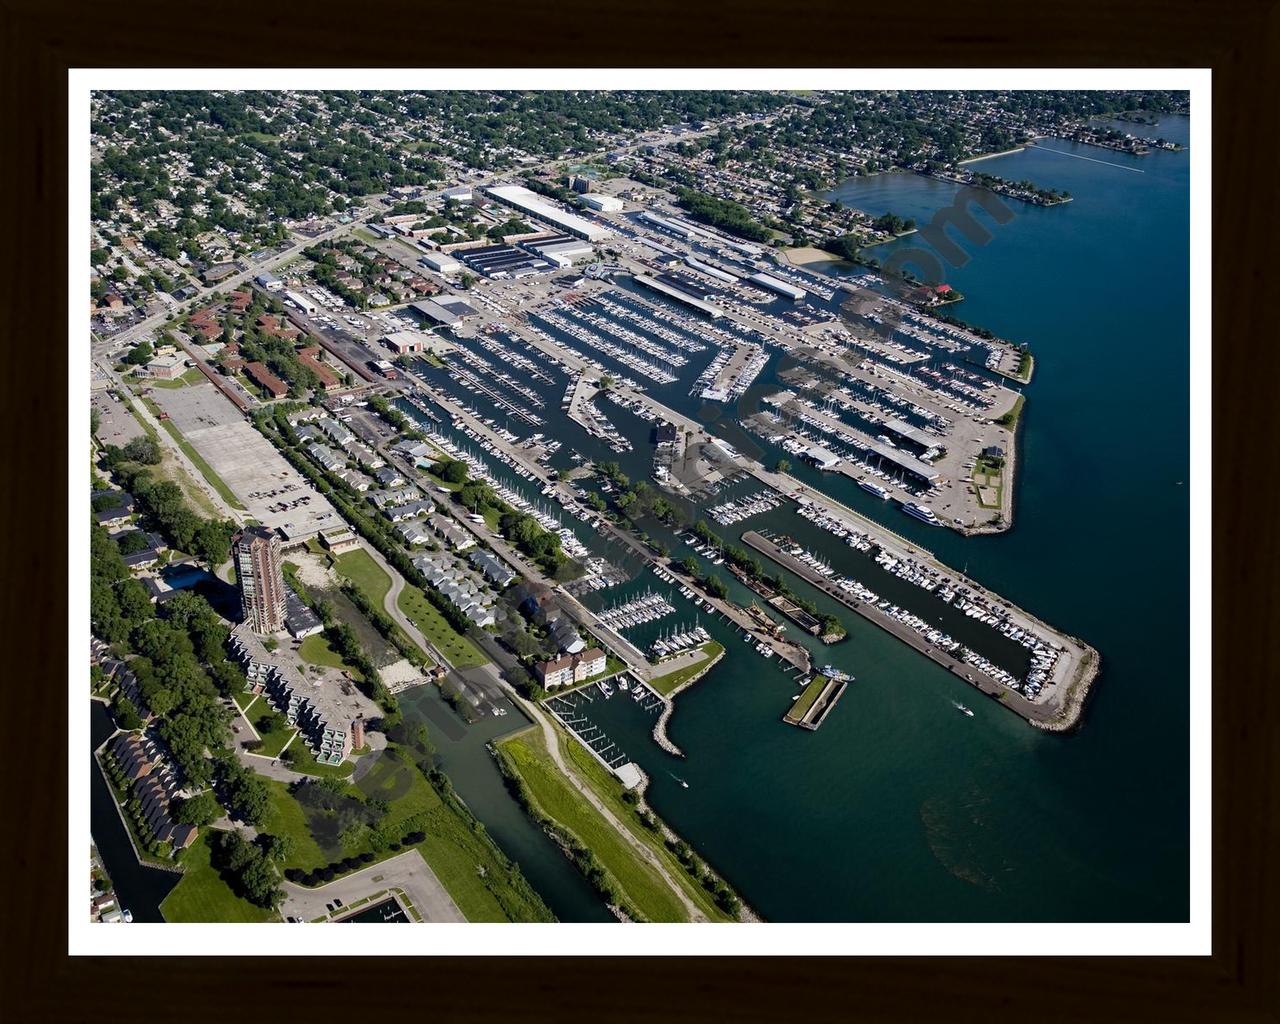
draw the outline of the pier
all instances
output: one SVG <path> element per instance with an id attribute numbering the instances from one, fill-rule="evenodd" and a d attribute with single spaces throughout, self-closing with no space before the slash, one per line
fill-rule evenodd
<path id="1" fill-rule="evenodd" d="M 1070 647 L 1054 673 L 1056 686 L 1046 687 L 1045 699 L 1032 701 L 1002 684 L 978 667 L 931 643 L 923 636 L 876 606 L 845 592 L 807 563 L 789 554 L 771 540 L 754 531 L 743 534 L 743 542 L 921 653 L 988 696 L 992 697 L 1031 724 L 1044 728 L 1059 729 L 1075 721 L 1080 707 L 1072 704 L 1070 684 L 1083 681 L 1086 688 L 1096 670 L 1096 654 L 1090 660 L 1087 647 L 1074 656 Z M 1081 681 L 1076 678 L 1080 672 L 1086 673 Z"/>

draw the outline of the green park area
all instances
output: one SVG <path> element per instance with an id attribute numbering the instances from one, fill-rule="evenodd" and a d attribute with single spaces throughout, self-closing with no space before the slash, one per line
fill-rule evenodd
<path id="1" fill-rule="evenodd" d="M 355 670 L 346 666 L 341 656 L 335 651 L 322 634 L 314 634 L 304 639 L 297 652 L 301 659 L 309 664 L 338 669 L 346 668 L 356 674 Z"/>
<path id="2" fill-rule="evenodd" d="M 467 637 L 458 633 L 420 589 L 412 585 L 407 585 L 397 598 L 397 606 L 418 628 L 429 641 L 457 668 L 471 668 L 486 664 L 488 659 Z"/>
<path id="3" fill-rule="evenodd" d="M 277 758 L 296 731 L 281 713 L 274 709 L 266 699 L 259 698 L 243 715 L 260 737 L 261 746 L 251 750 L 254 754 L 269 758 Z"/>
<path id="4" fill-rule="evenodd" d="M 185 871 L 178 883 L 161 904 L 160 909 L 165 920 L 172 923 L 255 923 L 279 919 L 277 913 L 257 906 L 234 893 L 210 862 L 211 853 L 208 842 L 214 830 L 205 828 L 191 846 L 176 858 Z"/>
<path id="5" fill-rule="evenodd" d="M 260 831 L 291 838 L 290 852 L 282 867 L 307 872 L 321 870 L 333 862 L 354 856 L 369 865 L 411 849 L 417 849 L 470 921 L 551 921 L 551 914 L 520 874 L 518 868 L 504 857 L 449 789 L 440 793 L 413 761 L 423 751 L 393 743 L 380 755 L 374 767 L 356 783 L 332 779 L 309 784 L 313 792 L 269 780 L 270 808 Z M 422 841 L 403 846 L 399 841 L 411 833 L 424 833 Z"/>
<path id="6" fill-rule="evenodd" d="M 627 904 L 647 920 L 662 922 L 679 922 L 688 920 L 689 915 L 678 897 L 656 868 L 638 856 L 633 848 L 583 795 L 568 781 L 549 756 L 540 732 L 531 730 L 502 744 L 500 750 L 509 767 L 523 782 L 536 814 L 549 819 L 589 850 Z M 620 803 L 615 813 L 620 817 L 631 818 L 635 812 Z"/>
<path id="7" fill-rule="evenodd" d="M 1004 484 L 1003 477 L 1004 459 L 980 456 L 972 472 L 972 484 L 979 504 L 982 508 L 999 510 L 1002 506 L 1003 488 Z"/>
<path id="8" fill-rule="evenodd" d="M 697 648 L 705 654 L 704 658 L 694 663 L 659 676 L 650 679 L 649 686 L 663 696 L 668 696 L 691 678 L 706 669 L 709 665 L 723 654 L 724 647 L 716 641 L 709 641 Z"/>
<path id="9" fill-rule="evenodd" d="M 204 379 L 204 375 L 199 368 L 191 368 L 178 377 L 172 380 L 151 379 L 148 383 L 152 386 L 168 389 L 180 389 L 199 382 Z"/>

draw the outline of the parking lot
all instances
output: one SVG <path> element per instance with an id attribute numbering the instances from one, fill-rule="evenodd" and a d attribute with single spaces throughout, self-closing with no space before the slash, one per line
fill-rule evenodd
<path id="1" fill-rule="evenodd" d="M 203 379 L 199 383 L 176 389 L 153 388 L 150 396 L 162 410 L 166 412 L 176 427 L 185 435 L 208 427 L 225 425 L 243 421 L 243 415 L 214 385 Z"/>
<path id="2" fill-rule="evenodd" d="M 91 406 L 99 412 L 99 427 L 96 435 L 101 442 L 122 447 L 135 437 L 141 436 L 144 432 L 137 420 L 121 402 L 110 398 L 105 389 L 92 394 Z"/>

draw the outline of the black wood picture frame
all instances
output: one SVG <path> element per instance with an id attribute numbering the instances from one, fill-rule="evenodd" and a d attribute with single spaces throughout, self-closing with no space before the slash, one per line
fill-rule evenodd
<path id="1" fill-rule="evenodd" d="M 1277 929 L 1280 794 L 1276 670 L 1266 647 L 1276 623 L 1276 445 L 1270 442 L 1277 365 L 1269 271 L 1275 232 L 1280 5 L 1246 0 L 1118 5 L 1101 0 L 1029 5 L 916 4 L 867 7 L 821 0 L 801 7 L 756 1 L 696 5 L 670 0 L 445 7 L 394 0 L 372 6 L 136 3 L 113 6 L 8 0 L 0 7 L 6 271 L 0 279 L 9 371 L 2 375 L 6 453 L 4 591 L 9 742 L 4 836 L 6 953 L 0 1007 L 6 1020 L 234 1019 L 248 1012 L 288 1020 L 325 1015 L 495 1021 L 517 1018 L 787 1021 L 800 1019 L 1273 1021 L 1280 1018 L 1280 942 Z M 65 917 L 67 646 L 66 460 L 67 68 L 164 66 L 323 66 L 1204 67 L 1213 68 L 1213 537 L 1192 536 L 1192 545 L 1213 544 L 1213 955 L 1193 958 L 1026 958 L 862 959 L 435 958 L 372 962 L 335 945 L 335 958 L 205 958 L 129 959 L 67 957 Z"/>

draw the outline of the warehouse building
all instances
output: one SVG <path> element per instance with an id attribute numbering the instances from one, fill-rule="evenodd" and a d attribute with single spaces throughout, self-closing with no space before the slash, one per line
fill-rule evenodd
<path id="1" fill-rule="evenodd" d="M 551 262 L 513 245 L 495 244 L 460 252 L 460 259 L 469 268 L 487 277 L 497 280 L 518 278 L 551 270 L 554 266 Z"/>
<path id="2" fill-rule="evenodd" d="M 647 275 L 638 274 L 633 276 L 633 280 L 640 285 L 701 312 L 713 319 L 719 319 L 725 315 L 723 311 L 707 302 L 681 289 Z"/>
<path id="3" fill-rule="evenodd" d="M 310 315 L 316 313 L 318 308 L 315 302 L 303 295 L 295 291 L 290 290 L 285 292 L 285 298 L 303 312 Z"/>
<path id="4" fill-rule="evenodd" d="M 577 260 L 591 259 L 594 255 L 594 247 L 589 243 L 566 234 L 559 234 L 547 238 L 543 238 L 522 243 L 522 247 L 553 264 L 562 267 L 568 266 Z"/>
<path id="5" fill-rule="evenodd" d="M 595 242 L 613 236 L 611 230 L 575 215 L 543 199 L 526 187 L 514 185 L 489 186 L 486 191 L 489 196 L 528 215 L 553 225 L 576 237 Z"/>
<path id="6" fill-rule="evenodd" d="M 608 212 L 617 212 L 623 209 L 623 202 L 616 197 L 595 193 L 586 193 L 581 198 L 588 208 L 599 211 Z"/>
<path id="7" fill-rule="evenodd" d="M 763 288 L 780 294 L 795 301 L 799 301 L 805 298 L 807 293 L 802 289 L 764 273 L 757 273 L 747 278 L 750 282 Z"/>
<path id="8" fill-rule="evenodd" d="M 715 279 L 730 284 L 737 284 L 738 278 L 725 271 L 691 256 L 686 256 L 685 263 L 689 266 Z"/>
<path id="9" fill-rule="evenodd" d="M 385 347 L 398 354 L 422 353 L 430 347 L 430 336 L 421 332 L 406 330 L 391 332 L 381 338 L 381 342 Z"/>
<path id="10" fill-rule="evenodd" d="M 430 269 L 441 274 L 450 274 L 460 272 L 463 266 L 453 257 L 443 253 L 431 251 L 420 257 L 419 262 Z"/>

